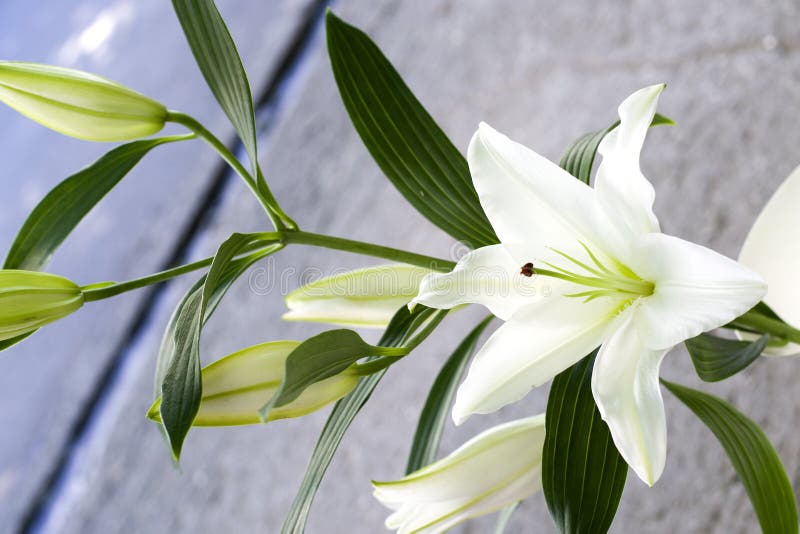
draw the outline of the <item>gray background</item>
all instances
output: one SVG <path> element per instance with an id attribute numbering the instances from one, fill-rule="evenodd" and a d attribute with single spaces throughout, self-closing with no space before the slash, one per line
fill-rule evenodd
<path id="1" fill-rule="evenodd" d="M 798 26 L 800 6 L 791 0 L 646 2 L 642 1 L 400 1 L 339 0 L 333 9 L 372 35 L 457 145 L 463 148 L 481 119 L 554 160 L 576 136 L 612 122 L 617 104 L 635 88 L 667 81 L 660 110 L 679 124 L 650 132 L 642 163 L 658 192 L 656 209 L 665 230 L 735 256 L 759 208 L 800 159 Z M 154 291 L 143 290 L 89 306 L 0 356 L 0 532 L 278 532 L 327 412 L 261 427 L 193 430 L 179 471 L 173 469 L 156 427 L 145 420 L 158 341 L 170 312 L 192 275 Z M 410 208 L 377 169 L 355 133 L 340 102 L 324 51 L 320 4 L 310 0 L 220 1 L 260 101 L 261 160 L 276 196 L 304 229 L 378 242 L 440 256 L 458 255 L 460 248 Z M 175 260 L 205 257 L 231 232 L 265 229 L 263 213 L 238 181 L 222 172 L 216 156 L 196 141 L 155 151 L 90 215 L 58 253 L 49 270 L 85 283 L 142 276 Z M 232 132 L 198 73 L 168 2 L 161 0 L 77 0 L 72 2 L 7 0 L 0 5 L 0 57 L 54 63 L 97 71 L 196 117 L 233 144 Z M 369 480 L 400 476 L 417 414 L 435 372 L 481 311 L 474 309 L 450 317 L 423 347 L 391 371 L 349 432 L 314 505 L 309 533 L 380 533 L 386 512 L 371 498 Z M 613 532 L 758 532 L 757 522 L 744 491 L 714 437 L 666 392 L 670 442 L 665 475 L 652 490 L 630 475 Z M 296 246 L 253 271 L 277 281 L 272 294 L 252 290 L 247 276 L 236 285 L 205 331 L 203 350 L 207 362 L 246 345 L 273 339 L 302 339 L 326 327 L 281 323 L 282 293 L 320 271 L 376 263 L 371 259 Z M 1 185 L 0 250 L 6 250 L 28 212 L 52 186 L 109 148 L 58 136 L 0 106 Z M 800 438 L 794 426 L 800 404 L 793 394 L 800 369 L 793 360 L 769 359 L 718 385 L 706 388 L 729 399 L 764 426 L 798 486 Z M 545 386 L 511 408 L 446 429 L 445 451 L 493 423 L 544 410 Z M 519 509 L 508 532 L 552 532 L 542 496 L 537 494 Z M 685 352 L 677 350 L 664 361 L 665 378 L 698 385 Z M 491 532 L 494 518 L 469 523 L 458 532 Z"/>

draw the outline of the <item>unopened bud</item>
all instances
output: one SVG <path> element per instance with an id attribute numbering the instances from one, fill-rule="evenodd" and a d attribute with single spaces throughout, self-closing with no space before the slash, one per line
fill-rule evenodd
<path id="1" fill-rule="evenodd" d="M 137 139 L 151 135 L 161 130 L 166 122 L 167 110 L 163 105 L 139 93 L 103 77 L 77 70 L 35 63 L 0 61 L 0 100 L 27 117 L 49 128 L 69 136 L 91 141 L 121 141 Z"/>

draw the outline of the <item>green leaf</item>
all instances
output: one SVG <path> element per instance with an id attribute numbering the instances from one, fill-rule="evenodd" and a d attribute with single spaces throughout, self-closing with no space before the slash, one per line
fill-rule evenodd
<path id="1" fill-rule="evenodd" d="M 305 527 L 313 500 L 326 471 L 341 441 L 350 425 L 360 410 L 367 402 L 386 371 L 385 370 L 362 378 L 356 388 L 346 397 L 336 404 L 321 433 L 303 479 L 281 530 L 281 534 L 303 534 Z M 412 314 L 405 306 L 399 309 L 390 323 L 378 345 L 389 347 L 402 347 L 412 341 L 414 333 L 440 320 L 447 314 L 447 310 L 434 310 L 418 304 Z"/>
<path id="2" fill-rule="evenodd" d="M 7 339 L 0 341 L 0 352 L 6 350 L 19 343 L 34 333 L 36 331 L 32 331 L 14 338 Z"/>
<path id="3" fill-rule="evenodd" d="M 345 370 L 358 360 L 370 356 L 378 356 L 378 348 L 366 343 L 354 330 L 338 329 L 324 332 L 308 339 L 302 343 L 289 354 L 286 361 L 284 377 L 280 386 L 272 398 L 260 412 L 265 421 L 271 409 L 291 403 L 300 396 L 304 390 L 315 383 L 339 374 Z"/>
<path id="4" fill-rule="evenodd" d="M 617 121 L 610 126 L 604 129 L 586 134 L 578 139 L 569 147 L 560 160 L 560 166 L 577 178 L 587 184 L 590 183 L 591 172 L 598 147 L 603 138 L 620 123 Z M 660 114 L 656 114 L 651 123 L 651 127 L 661 125 L 675 125 L 674 121 Z"/>
<path id="5" fill-rule="evenodd" d="M 757 515 L 762 531 L 766 534 L 790 534 L 798 532 L 798 513 L 793 489 L 779 457 L 763 430 L 753 421 L 720 398 L 676 384 L 661 379 L 662 384 L 692 410 L 715 435 L 725 450 L 743 483 Z"/>
<path id="6" fill-rule="evenodd" d="M 213 0 L 173 0 L 173 6 L 196 61 L 209 87 L 236 130 L 244 145 L 250 159 L 254 177 L 258 167 L 257 150 L 257 136 L 254 109 L 251 90 L 245 70 L 233 39 Z"/>
<path id="7" fill-rule="evenodd" d="M 161 397 L 160 414 L 163 426 L 175 460 L 179 458 L 183 443 L 199 408 L 202 393 L 200 363 L 200 334 L 203 326 L 232 283 L 254 262 L 275 250 L 271 249 L 236 258 L 259 240 L 259 234 L 234 234 L 219 247 L 208 273 L 193 286 L 180 302 L 171 318 L 161 345 L 156 372 L 156 393 Z"/>
<path id="8" fill-rule="evenodd" d="M 163 144 L 190 139 L 194 135 L 181 135 L 131 142 L 115 148 L 87 167 L 67 178 L 48 193 L 44 198 L 33 210 L 21 228 L 5 260 L 3 269 L 41 270 L 46 266 L 54 252 L 79 223 L 100 200 L 119 183 L 136 164 L 152 149 Z"/>
<path id="9" fill-rule="evenodd" d="M 413 440 L 406 468 L 407 475 L 435 461 L 438 453 L 439 445 L 452 401 L 481 335 L 494 316 L 489 316 L 474 328 L 455 350 L 441 369 L 432 385 L 419 419 Z"/>
<path id="10" fill-rule="evenodd" d="M 765 349 L 769 340 L 769 335 L 764 335 L 755 341 L 742 341 L 723 338 L 704 333 L 685 342 L 687 348 L 698 376 L 706 382 L 716 382 L 732 376 L 750 365 Z"/>
<path id="11" fill-rule="evenodd" d="M 596 351 L 554 378 L 549 394 L 546 415 L 546 434 L 543 455 L 542 483 L 547 506 L 558 530 L 561 534 L 586 533 L 597 534 L 607 532 L 612 523 L 624 488 L 628 466 L 615 447 L 609 430 L 596 407 L 591 388 L 591 374 L 597 352 Z"/>
<path id="12" fill-rule="evenodd" d="M 455 238 L 475 248 L 497 243 L 498 239 L 481 207 L 471 179 L 467 162 L 409 89 L 393 66 L 369 37 L 358 29 L 344 22 L 329 11 L 326 17 L 328 50 L 335 78 L 344 104 L 355 127 L 366 147 L 384 173 L 407 200 L 434 224 Z"/>

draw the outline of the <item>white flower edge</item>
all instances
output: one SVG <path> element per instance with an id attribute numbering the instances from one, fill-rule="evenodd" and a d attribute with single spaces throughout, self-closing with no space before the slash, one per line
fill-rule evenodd
<path id="1" fill-rule="evenodd" d="M 739 261 L 762 274 L 769 285 L 764 301 L 784 320 L 793 325 L 800 325 L 800 285 L 797 281 L 797 273 L 800 273 L 800 240 L 797 233 L 800 226 L 800 165 L 782 183 L 767 203 L 752 226 L 739 254 Z M 790 343 L 780 347 L 767 347 L 763 354 L 774 356 L 792 356 L 800 354 L 800 345 Z M 747 339 L 750 335 L 740 334 Z"/>

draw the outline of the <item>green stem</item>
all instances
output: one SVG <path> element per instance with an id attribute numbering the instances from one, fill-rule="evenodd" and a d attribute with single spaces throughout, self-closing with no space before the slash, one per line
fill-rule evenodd
<path id="1" fill-rule="evenodd" d="M 780 320 L 769 317 L 754 311 L 748 311 L 730 324 L 734 327 L 740 326 L 744 329 L 753 330 L 790 341 L 796 343 L 800 343 L 800 330 L 793 327 Z"/>
<path id="2" fill-rule="evenodd" d="M 261 234 L 263 241 L 255 244 L 248 252 L 257 254 L 273 247 L 295 243 L 351 252 L 390 260 L 445 272 L 451 270 L 456 265 L 449 261 L 379 245 L 319 234 L 310 233 L 297 230 L 293 231 L 280 232 L 266 232 Z M 88 302 L 110 298 L 126 292 L 162 282 L 210 266 L 215 257 L 211 256 L 189 264 L 183 265 L 140 278 L 118 283 L 110 282 L 93 284 L 83 287 L 84 299 Z"/>
<path id="3" fill-rule="evenodd" d="M 298 230 L 299 228 L 297 224 L 280 206 L 269 188 L 259 164 L 257 168 L 257 178 L 256 185 L 266 201 L 267 201 L 275 212 L 275 214 L 279 216 L 284 225 L 283 227 L 289 230 Z"/>
<path id="4" fill-rule="evenodd" d="M 387 356 L 371 360 L 361 364 L 355 364 L 350 368 L 359 376 L 365 376 L 373 374 L 383 370 L 387 368 L 403 358 L 403 356 Z"/>
<path id="5" fill-rule="evenodd" d="M 247 171 L 241 163 L 222 142 L 193 117 L 177 111 L 167 111 L 167 121 L 183 125 L 211 146 L 244 181 L 262 205 L 275 228 L 279 231 L 288 228 L 283 219 L 285 214 L 278 205 L 262 175 L 258 181 Z M 290 221 L 290 226 L 294 228 L 296 224 L 286 217 Z"/>
<path id="6" fill-rule="evenodd" d="M 129 291 L 164 282 L 182 275 L 210 266 L 214 259 L 214 255 L 194 262 L 169 269 L 143 277 L 119 283 L 109 282 L 92 284 L 82 288 L 85 302 L 90 302 L 110 298 Z M 275 242 L 267 245 L 261 243 L 246 252 L 250 254 L 260 254 L 276 247 Z"/>
<path id="7" fill-rule="evenodd" d="M 454 262 L 389 247 L 341 238 L 297 230 L 291 231 L 277 232 L 269 235 L 279 234 L 281 242 L 285 244 L 301 244 L 339 250 L 376 257 L 417 266 L 441 272 L 450 272 L 455 266 Z"/>

